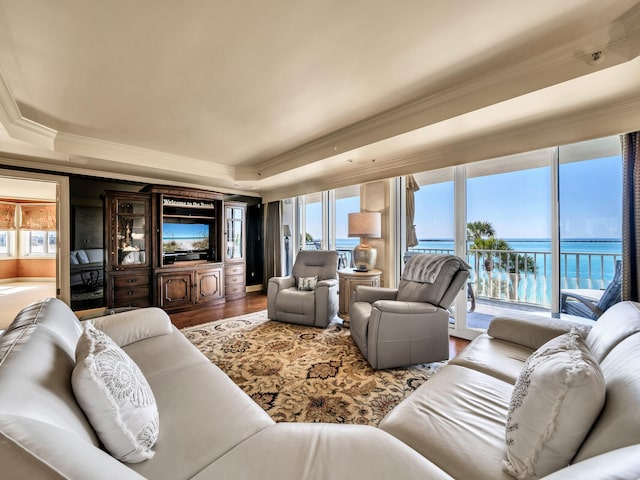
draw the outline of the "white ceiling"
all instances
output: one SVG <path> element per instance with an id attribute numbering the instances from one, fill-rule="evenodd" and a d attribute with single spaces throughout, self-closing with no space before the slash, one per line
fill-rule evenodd
<path id="1" fill-rule="evenodd" d="M 169 1 L 149 0 L 0 0 L 0 141 L 1 163 L 83 173 L 89 170 L 102 176 L 169 182 L 260 195 L 269 200 L 544 147 L 640 129 L 640 0 L 483 0 L 402 0 L 381 3 L 370 0 Z M 598 62 L 592 59 L 593 52 L 604 52 Z"/>

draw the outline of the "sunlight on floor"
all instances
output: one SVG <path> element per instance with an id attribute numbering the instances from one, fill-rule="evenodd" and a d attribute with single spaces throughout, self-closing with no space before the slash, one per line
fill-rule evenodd
<path id="1" fill-rule="evenodd" d="M 5 329 L 13 320 L 20 310 L 32 302 L 47 297 L 56 297 L 56 286 L 55 279 L 51 281 L 24 281 L 4 283 L 0 283 L 0 329 Z"/>

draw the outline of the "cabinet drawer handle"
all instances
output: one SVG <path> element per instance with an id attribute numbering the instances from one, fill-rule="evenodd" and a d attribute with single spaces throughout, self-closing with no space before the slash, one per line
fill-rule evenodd
<path id="1" fill-rule="evenodd" d="M 126 293 L 130 296 L 132 296 L 135 292 L 136 291 L 130 290 Z"/>

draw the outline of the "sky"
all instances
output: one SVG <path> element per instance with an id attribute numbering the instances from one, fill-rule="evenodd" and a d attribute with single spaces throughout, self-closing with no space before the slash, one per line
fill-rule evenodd
<path id="1" fill-rule="evenodd" d="M 197 224 L 188 224 L 166 223 L 163 226 L 163 238 L 194 238 L 196 239 L 201 238 L 205 235 L 208 235 L 208 226 Z"/>
<path id="2" fill-rule="evenodd" d="M 467 183 L 467 221 L 488 221 L 493 225 L 497 237 L 507 239 L 550 238 L 551 227 L 550 218 L 550 166 L 481 177 L 470 178 Z M 622 183 L 621 160 L 619 156 L 600 159 L 560 164 L 560 220 L 561 238 L 621 238 Z M 416 206 L 415 223 L 418 239 L 452 239 L 454 230 L 453 219 L 453 181 L 424 186 L 415 194 Z M 359 198 L 338 199 L 336 223 L 337 238 L 347 238 L 347 213 L 359 211 Z M 307 231 L 318 240 L 321 235 L 321 203 L 307 205 Z"/>

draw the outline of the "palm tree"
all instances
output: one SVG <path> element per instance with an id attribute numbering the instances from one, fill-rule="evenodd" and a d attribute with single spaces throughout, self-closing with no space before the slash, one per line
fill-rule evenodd
<path id="1" fill-rule="evenodd" d="M 507 241 L 495 237 L 495 230 L 490 222 L 486 221 L 475 221 L 467 223 L 467 240 L 472 243 L 469 246 L 470 249 L 479 251 L 488 250 L 498 250 L 506 252 L 513 251 Z M 532 257 L 515 254 L 489 254 L 484 261 L 485 270 L 490 274 L 496 264 L 501 265 L 504 269 L 510 273 L 518 273 L 522 271 L 535 273 L 535 264 Z"/>

